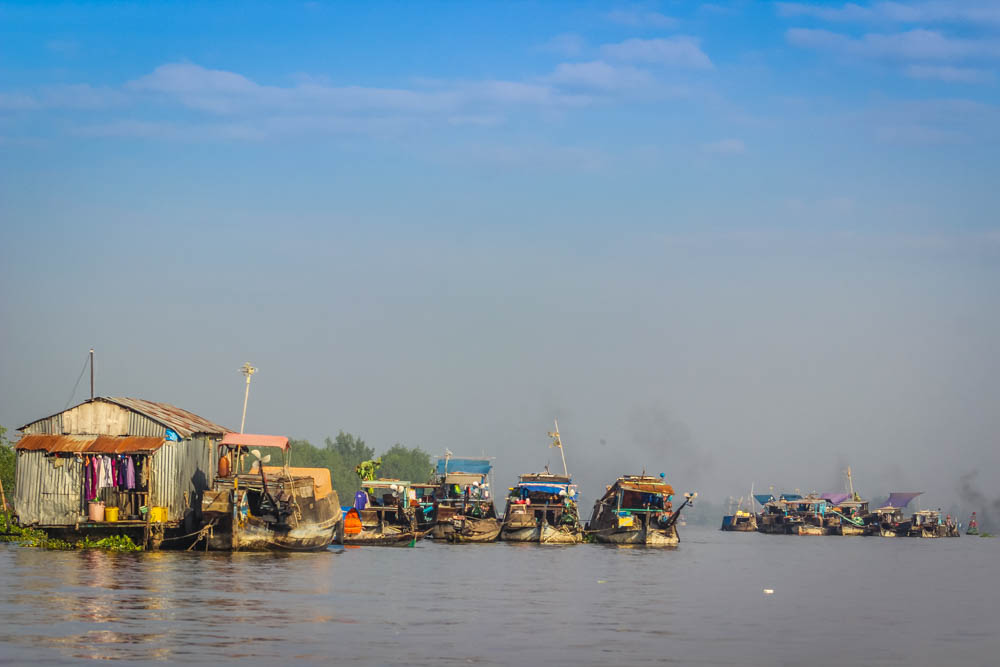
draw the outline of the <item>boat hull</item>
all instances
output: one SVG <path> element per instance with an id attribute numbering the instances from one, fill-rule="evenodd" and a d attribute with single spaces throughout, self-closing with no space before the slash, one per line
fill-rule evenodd
<path id="1" fill-rule="evenodd" d="M 385 531 L 371 530 L 363 530 L 355 535 L 344 535 L 340 542 L 344 546 L 410 546 L 423 537 L 427 533 L 414 531 L 399 531 L 389 530 Z"/>
<path id="2" fill-rule="evenodd" d="M 531 542 L 535 543 L 539 542 L 541 533 L 540 528 L 536 526 L 532 527 L 511 527 L 505 526 L 501 528 L 500 539 L 504 541 L 515 542 Z"/>
<path id="3" fill-rule="evenodd" d="M 650 546 L 661 547 L 671 547 L 679 545 L 679 536 L 674 525 L 667 529 L 656 529 L 648 530 L 644 528 L 634 529 L 612 529 L 600 530 L 593 533 L 597 541 L 605 544 Z"/>
<path id="4" fill-rule="evenodd" d="M 568 544 L 579 543 L 583 541 L 583 535 L 579 528 L 566 526 L 555 527 L 546 523 L 541 526 L 539 543 L 546 544 Z"/>
<path id="5" fill-rule="evenodd" d="M 326 549 L 336 538 L 343 517 L 336 492 L 330 496 L 314 501 L 310 513 L 315 519 L 304 518 L 289 526 L 278 526 L 253 516 L 237 519 L 232 511 L 221 513 L 205 513 L 205 520 L 211 527 L 207 535 L 207 549 L 225 551 L 314 551 Z"/>
<path id="6" fill-rule="evenodd" d="M 447 541 L 453 543 L 486 543 L 496 541 L 501 531 L 501 523 L 496 519 L 468 519 L 464 520 L 453 520 L 452 525 L 452 530 L 446 534 Z"/>

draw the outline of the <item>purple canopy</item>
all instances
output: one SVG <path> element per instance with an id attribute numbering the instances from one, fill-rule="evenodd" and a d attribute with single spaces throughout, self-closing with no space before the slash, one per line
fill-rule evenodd
<path id="1" fill-rule="evenodd" d="M 849 493 L 838 493 L 832 492 L 822 494 L 821 497 L 827 500 L 834 505 L 838 505 L 846 500 L 851 497 Z"/>
<path id="2" fill-rule="evenodd" d="M 885 506 L 897 508 L 904 508 L 916 497 L 922 494 L 924 492 L 891 492 Z"/>

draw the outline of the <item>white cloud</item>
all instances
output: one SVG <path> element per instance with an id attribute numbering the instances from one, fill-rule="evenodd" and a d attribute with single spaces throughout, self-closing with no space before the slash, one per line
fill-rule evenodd
<path id="1" fill-rule="evenodd" d="M 989 83 L 995 80 L 993 71 L 975 68 L 946 66 L 912 65 L 905 69 L 906 76 L 916 79 L 933 80 L 951 83 L 961 83 L 974 84 Z"/>
<path id="2" fill-rule="evenodd" d="M 866 6 L 850 3 L 839 6 L 814 5 L 790 2 L 777 2 L 776 6 L 779 14 L 784 17 L 809 17 L 832 22 L 936 23 L 955 23 L 991 25 L 1000 25 L 1000 3 L 971 0 L 959 0 L 946 2 L 939 1 L 914 3 L 886 2 L 879 2 Z"/>
<path id="3" fill-rule="evenodd" d="M 575 57 L 580 55 L 586 47 L 586 42 L 581 36 L 574 34 L 567 33 L 554 36 L 539 47 L 539 50 L 551 52 L 566 56 Z"/>
<path id="4" fill-rule="evenodd" d="M 607 58 L 622 61 L 648 63 L 677 67 L 699 69 L 709 69 L 713 67 L 712 62 L 702 50 L 696 38 L 683 36 L 666 38 L 648 39 L 632 38 L 616 44 L 606 44 L 600 48 Z"/>
<path id="5" fill-rule="evenodd" d="M 713 154 L 743 154 L 746 150 L 745 144 L 741 139 L 730 138 L 708 143 L 702 146 L 702 151 Z"/>
<path id="6" fill-rule="evenodd" d="M 657 12 L 647 11 L 636 9 L 628 10 L 615 10 L 608 13 L 607 18 L 611 21 L 618 24 L 636 28 L 647 27 L 665 29 L 674 28 L 677 24 L 677 20 L 673 18 Z"/>
<path id="7" fill-rule="evenodd" d="M 824 50 L 857 57 L 947 61 L 976 56 L 1000 56 L 1000 44 L 988 41 L 945 37 L 939 32 L 922 29 L 890 34 L 868 33 L 859 38 L 820 29 L 792 28 L 786 32 L 787 41 L 795 46 Z"/>
<path id="8" fill-rule="evenodd" d="M 19 111 L 36 109 L 40 107 L 39 102 L 33 96 L 21 93 L 13 92 L 15 93 L 0 93 L 0 111 Z"/>
<path id="9" fill-rule="evenodd" d="M 614 66 L 602 61 L 593 61 L 581 63 L 563 63 L 557 66 L 554 71 L 547 79 L 550 83 L 569 88 L 592 89 L 609 91 L 650 87 L 654 82 L 653 78 L 646 72 L 630 66 Z"/>

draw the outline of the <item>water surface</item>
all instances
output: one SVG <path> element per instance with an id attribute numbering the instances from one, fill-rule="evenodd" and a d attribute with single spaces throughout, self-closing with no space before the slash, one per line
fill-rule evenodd
<path id="1" fill-rule="evenodd" d="M 453 545 L 420 542 L 416 548 L 335 548 L 322 554 L 253 554 L 56 552 L 0 545 L 0 637 L 3 663 L 70 663 L 91 659 L 272 664 L 288 660 L 344 664 L 492 665 L 670 663 L 685 665 L 996 665 L 1000 660 L 999 540 L 966 537 L 940 540 L 777 536 L 722 532 L 686 527 L 676 551 L 599 545 L 553 546 L 503 544 Z"/>

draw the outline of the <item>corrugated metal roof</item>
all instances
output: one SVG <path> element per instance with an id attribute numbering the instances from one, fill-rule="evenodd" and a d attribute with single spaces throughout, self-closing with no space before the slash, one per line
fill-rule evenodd
<path id="1" fill-rule="evenodd" d="M 145 437 L 84 436 L 63 435 L 24 435 L 15 446 L 16 450 L 37 451 L 43 451 L 51 453 L 100 453 L 105 454 L 128 453 L 150 453 L 162 447 L 165 441 L 163 438 Z"/>
<path id="2" fill-rule="evenodd" d="M 141 399 L 121 397 L 109 397 L 104 399 L 140 413 L 171 428 L 183 437 L 188 437 L 194 433 L 217 434 L 221 435 L 232 430 L 207 420 L 190 412 L 165 403 L 160 403 Z"/>
<path id="3" fill-rule="evenodd" d="M 211 435 L 222 435 L 232 430 L 212 422 L 192 413 L 169 404 L 128 397 L 98 397 L 90 400 L 97 401 L 103 401 L 113 403 L 138 413 L 177 432 L 182 437 L 189 437 L 196 433 L 203 433 Z M 91 401 L 85 402 L 46 417 L 32 421 L 16 430 L 23 431 L 35 423 L 49 419 L 73 409 Z"/>

